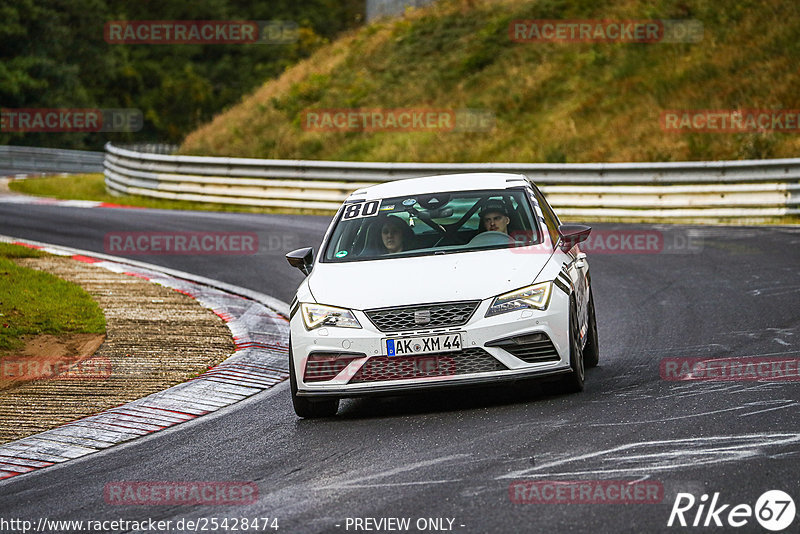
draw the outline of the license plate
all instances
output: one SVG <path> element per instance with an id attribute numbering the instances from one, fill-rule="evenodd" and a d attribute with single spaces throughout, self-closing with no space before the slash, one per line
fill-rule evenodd
<path id="1" fill-rule="evenodd" d="M 396 338 L 385 339 L 386 356 L 405 356 L 444 352 L 449 352 L 461 350 L 461 335 L 457 333 L 444 335 L 412 337 L 404 338 Z"/>

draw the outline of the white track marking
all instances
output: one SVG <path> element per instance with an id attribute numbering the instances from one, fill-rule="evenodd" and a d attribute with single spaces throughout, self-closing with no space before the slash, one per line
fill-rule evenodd
<path id="1" fill-rule="evenodd" d="M 534 467 L 522 469 L 497 477 L 499 479 L 581 476 L 590 475 L 613 475 L 640 476 L 658 471 L 668 471 L 766 456 L 765 449 L 769 448 L 796 445 L 800 442 L 800 433 L 785 433 L 781 434 L 756 434 L 646 441 L 626 444 L 608 449 L 552 461 Z M 560 471 L 565 465 L 590 461 L 593 465 L 606 464 L 606 466 L 583 470 Z M 631 454 L 640 450 L 643 454 Z"/>
<path id="2" fill-rule="evenodd" d="M 320 486 L 318 489 L 340 489 L 354 487 L 359 487 L 359 482 L 377 479 L 387 477 L 412 471 L 422 468 L 464 458 L 471 456 L 467 454 L 456 454 L 408 464 L 396 468 L 340 482 L 333 485 Z M 443 483 L 443 481 L 416 481 L 415 484 Z M 376 484 L 379 485 L 398 485 L 399 483 Z"/>
<path id="3" fill-rule="evenodd" d="M 778 410 L 798 405 L 798 402 L 792 402 L 789 404 L 785 404 L 785 405 L 753 412 L 745 414 L 740 414 L 739 417 L 745 417 L 753 415 L 771 411 Z"/>

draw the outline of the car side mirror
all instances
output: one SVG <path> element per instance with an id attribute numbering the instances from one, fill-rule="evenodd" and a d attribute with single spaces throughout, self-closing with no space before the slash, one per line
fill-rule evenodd
<path id="1" fill-rule="evenodd" d="M 558 230 L 560 237 L 560 245 L 561 249 L 566 251 L 571 249 L 572 247 L 588 238 L 591 231 L 591 227 L 578 224 L 563 224 L 559 226 Z"/>
<path id="2" fill-rule="evenodd" d="M 289 252 L 285 256 L 290 265 L 299 269 L 306 275 L 309 275 L 313 267 L 314 255 L 314 249 L 311 247 L 306 247 Z"/>

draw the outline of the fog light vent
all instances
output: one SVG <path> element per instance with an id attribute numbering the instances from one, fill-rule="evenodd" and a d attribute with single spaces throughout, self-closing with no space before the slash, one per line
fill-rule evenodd
<path id="1" fill-rule="evenodd" d="M 558 361 L 560 358 L 552 342 L 546 334 L 539 332 L 507 338 L 486 343 L 486 346 L 499 347 L 527 363 L 536 363 L 550 361 Z"/>
<path id="2" fill-rule="evenodd" d="M 336 352 L 324 353 L 319 352 L 309 355 L 304 372 L 304 382 L 315 382 L 333 380 L 352 360 L 366 357 L 366 354 L 356 353 L 338 353 Z"/>

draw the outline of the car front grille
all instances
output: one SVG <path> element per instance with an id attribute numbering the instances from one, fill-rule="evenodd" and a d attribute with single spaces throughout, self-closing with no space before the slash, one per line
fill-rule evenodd
<path id="1" fill-rule="evenodd" d="M 393 357 L 383 356 L 370 358 L 353 377 L 349 383 L 355 383 L 410 379 L 445 377 L 494 371 L 507 370 L 507 367 L 493 357 L 482 348 L 469 348 L 464 350 L 415 356 L 401 357 Z"/>
<path id="2" fill-rule="evenodd" d="M 381 332 L 395 332 L 402 331 L 463 326 L 470 318 L 479 304 L 479 300 L 471 301 L 398 307 L 368 310 L 364 311 L 370 320 Z"/>

